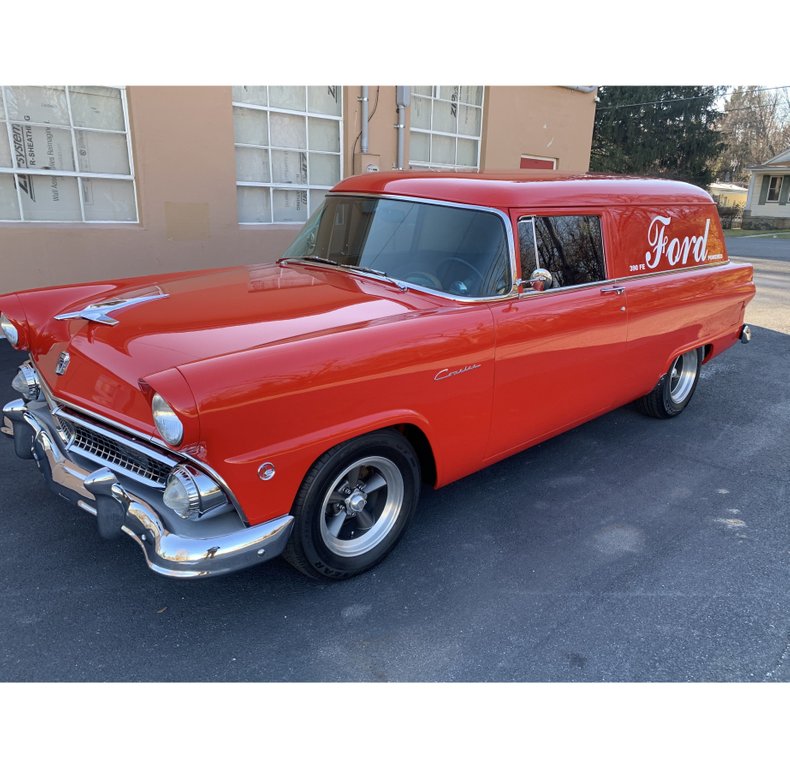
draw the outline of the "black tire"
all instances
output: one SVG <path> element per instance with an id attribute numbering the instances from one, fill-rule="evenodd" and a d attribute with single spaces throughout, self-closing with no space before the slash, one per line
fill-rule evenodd
<path id="1" fill-rule="evenodd" d="M 680 355 L 673 361 L 668 370 L 661 378 L 653 390 L 638 401 L 637 405 L 643 413 L 655 418 L 668 418 L 676 416 L 684 410 L 690 401 L 698 384 L 702 359 L 702 352 L 700 348 Z"/>
<path id="2" fill-rule="evenodd" d="M 391 551 L 405 530 L 416 509 L 421 482 L 419 461 L 409 441 L 395 429 L 386 429 L 355 438 L 328 451 L 317 460 L 304 479 L 292 509 L 296 521 L 283 555 L 291 565 L 312 578 L 338 580 L 346 579 L 372 568 Z"/>

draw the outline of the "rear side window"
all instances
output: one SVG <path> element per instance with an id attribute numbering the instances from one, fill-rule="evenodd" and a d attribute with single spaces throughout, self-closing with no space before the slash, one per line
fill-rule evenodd
<path id="1" fill-rule="evenodd" d="M 605 280 L 606 274 L 602 241 L 600 217 L 585 215 L 581 216 L 544 216 L 526 217 L 519 220 L 519 236 L 522 278 L 527 279 L 536 268 L 548 269 L 553 278 L 552 288 L 572 286 Z"/>

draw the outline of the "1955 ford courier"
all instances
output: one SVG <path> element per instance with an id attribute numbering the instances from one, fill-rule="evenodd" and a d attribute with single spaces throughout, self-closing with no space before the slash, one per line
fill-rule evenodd
<path id="1" fill-rule="evenodd" d="M 269 264 L 39 289 L 0 296 L 2 332 L 16 349 L 30 351 L 12 384 L 22 397 L 4 406 L 2 426 L 20 458 L 33 458 L 53 490 L 95 516 L 102 536 L 128 535 L 140 545 L 151 569 L 177 578 L 224 574 L 279 556 L 310 576 L 343 579 L 372 567 L 394 547 L 414 514 L 422 481 L 439 487 L 634 400 L 652 417 L 674 417 L 687 406 L 697 386 L 701 365 L 750 334 L 743 314 L 755 291 L 751 266 L 729 264 L 715 205 L 705 191 L 680 182 L 620 178 L 382 173 L 350 178 L 336 185 L 280 260 Z"/>

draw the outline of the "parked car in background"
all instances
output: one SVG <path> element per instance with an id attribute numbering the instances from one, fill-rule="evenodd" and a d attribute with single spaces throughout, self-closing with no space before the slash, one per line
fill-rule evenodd
<path id="1" fill-rule="evenodd" d="M 376 173 L 338 183 L 278 263 L 38 289 L 0 296 L 2 332 L 15 348 L 30 352 L 13 381 L 22 398 L 5 405 L 3 431 L 12 438 L 18 457 L 33 458 L 54 490 L 94 516 L 104 537 L 126 534 L 140 545 L 151 569 L 170 576 L 199 577 L 229 572 L 281 555 L 309 576 L 342 579 L 372 568 L 394 547 L 415 512 L 422 482 L 440 487 L 633 400 L 653 417 L 674 417 L 686 408 L 698 384 L 700 367 L 741 339 L 749 339 L 743 311 L 755 292 L 751 266 L 729 263 L 715 205 L 707 192 L 667 180 L 392 173 Z"/>

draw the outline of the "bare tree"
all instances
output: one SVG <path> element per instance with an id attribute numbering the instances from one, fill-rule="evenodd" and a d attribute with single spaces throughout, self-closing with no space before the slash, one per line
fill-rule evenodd
<path id="1" fill-rule="evenodd" d="M 726 146 L 718 159 L 715 168 L 718 179 L 748 184 L 748 167 L 760 164 L 790 147 L 790 88 L 767 88 L 759 86 L 736 87 L 729 95 L 724 108 L 724 114 L 718 126 Z"/>

